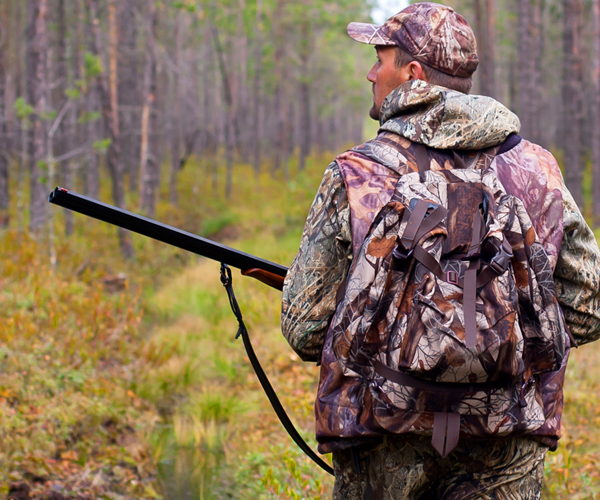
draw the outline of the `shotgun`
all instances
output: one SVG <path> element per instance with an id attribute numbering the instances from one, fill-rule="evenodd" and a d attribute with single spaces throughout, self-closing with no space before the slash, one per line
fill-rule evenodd
<path id="1" fill-rule="evenodd" d="M 252 277 L 281 291 L 288 268 L 284 266 L 262 259 L 139 215 L 73 192 L 57 186 L 49 196 L 49 202 L 62 207 L 177 247 L 219 262 L 221 263 L 221 282 L 225 286 L 232 309 L 240 326 L 236 338 L 241 334 L 248 357 L 265 392 L 273 408 L 287 432 L 295 442 L 313 461 L 327 472 L 333 475 L 333 469 L 314 452 L 297 431 L 279 400 L 254 351 L 233 290 L 230 266 L 240 269 L 243 275 Z"/>
<path id="2" fill-rule="evenodd" d="M 285 276 L 289 268 L 237 250 L 210 240 L 139 215 L 73 192 L 61 187 L 57 187 L 49 196 L 49 202 L 62 207 L 154 239 L 219 262 L 240 269 L 243 275 L 252 277 L 278 290 L 282 290 Z"/>

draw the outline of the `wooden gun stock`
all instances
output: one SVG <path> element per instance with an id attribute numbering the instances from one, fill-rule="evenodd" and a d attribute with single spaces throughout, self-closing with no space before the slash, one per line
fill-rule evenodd
<path id="1" fill-rule="evenodd" d="M 282 291 L 285 278 L 279 275 L 274 274 L 264 270 L 256 268 L 241 270 L 241 275 L 251 277 L 269 286 L 278 290 Z"/>

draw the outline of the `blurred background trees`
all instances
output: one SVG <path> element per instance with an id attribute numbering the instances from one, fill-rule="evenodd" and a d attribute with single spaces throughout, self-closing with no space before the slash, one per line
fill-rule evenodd
<path id="1" fill-rule="evenodd" d="M 111 178 L 112 203 L 154 216 L 159 196 L 177 205 L 177 177 L 192 155 L 213 167 L 213 174 L 204 181 L 212 184 L 215 196 L 229 197 L 236 182 L 235 164 L 253 164 L 255 174 L 266 171 L 288 183 L 313 151 L 334 153 L 362 141 L 371 88 L 364 78 L 373 60 L 371 48 L 352 43 L 343 33 L 350 20 L 367 20 L 374 3 L 367 0 L 223 0 L 118 0 L 2 0 L 0 7 L 0 225 L 43 234 L 49 219 L 45 196 L 55 184 L 62 184 L 97 198 L 102 177 Z M 553 151 L 561 161 L 567 182 L 580 206 L 585 206 L 584 192 L 593 194 L 587 211 L 600 219 L 600 24 L 597 0 L 447 0 L 449 4 L 465 15 L 478 35 L 481 63 L 474 91 L 497 98 L 521 116 L 523 136 Z M 123 255 L 133 254 L 128 235 L 119 233 Z M 10 204 L 20 207 L 15 221 L 8 218 Z M 64 231 L 74 231 L 68 215 Z"/>

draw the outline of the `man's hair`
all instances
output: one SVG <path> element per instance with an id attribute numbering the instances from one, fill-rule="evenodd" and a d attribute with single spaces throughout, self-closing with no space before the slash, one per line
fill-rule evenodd
<path id="1" fill-rule="evenodd" d="M 419 63 L 423 69 L 425 78 L 428 83 L 448 88 L 463 93 L 468 94 L 472 88 L 473 82 L 472 77 L 467 78 L 452 76 L 442 72 L 422 62 L 417 60 L 407 53 L 398 47 L 396 47 L 396 56 L 395 61 L 396 67 L 401 68 L 414 61 Z"/>

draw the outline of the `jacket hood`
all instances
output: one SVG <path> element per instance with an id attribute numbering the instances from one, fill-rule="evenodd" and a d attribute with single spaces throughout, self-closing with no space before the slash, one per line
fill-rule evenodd
<path id="1" fill-rule="evenodd" d="M 520 130 L 520 122 L 518 117 L 502 104 L 490 97 L 465 94 L 419 80 L 413 80 L 404 83 L 389 94 L 382 105 L 380 116 L 381 131 L 393 132 L 410 140 L 432 148 L 443 149 L 480 150 L 500 145 L 512 133 L 518 134 Z"/>

